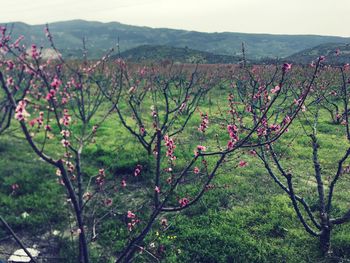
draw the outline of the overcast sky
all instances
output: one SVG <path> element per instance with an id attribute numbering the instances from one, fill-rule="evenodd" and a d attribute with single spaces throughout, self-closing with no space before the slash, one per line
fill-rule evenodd
<path id="1" fill-rule="evenodd" d="M 22 21 L 31 24 L 40 24 L 73 19 L 81 19 L 105 22 L 117 21 L 126 24 L 156 27 L 162 27 L 211 32 L 221 32 L 225 31 L 255 33 L 292 34 L 312 34 L 346 36 L 350 37 L 350 0 L 11 0 L 0 0 L 0 22 Z"/>

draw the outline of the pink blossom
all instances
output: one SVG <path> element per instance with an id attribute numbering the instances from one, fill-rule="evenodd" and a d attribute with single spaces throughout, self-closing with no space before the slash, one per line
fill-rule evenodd
<path id="1" fill-rule="evenodd" d="M 52 85 L 50 86 L 56 89 L 62 84 L 62 81 L 60 80 L 59 79 L 56 75 L 53 80 L 50 85 Z"/>
<path id="2" fill-rule="evenodd" d="M 104 202 L 105 206 L 109 207 L 110 206 L 113 204 L 113 200 L 110 198 L 108 198 L 104 200 Z"/>
<path id="3" fill-rule="evenodd" d="M 200 151 L 206 151 L 206 146 L 198 145 L 197 146 L 197 150 Z"/>
<path id="4" fill-rule="evenodd" d="M 8 86 L 13 86 L 14 82 L 12 77 L 8 77 L 6 80 L 7 87 Z"/>
<path id="5" fill-rule="evenodd" d="M 25 108 L 26 108 L 27 102 L 24 100 L 20 101 L 19 101 L 15 111 L 15 118 L 20 121 L 27 120 L 25 119 L 31 115 L 27 112 Z"/>
<path id="6" fill-rule="evenodd" d="M 134 176 L 136 177 L 140 175 L 142 170 L 142 166 L 138 164 L 135 169 L 134 172 Z"/>
<path id="7" fill-rule="evenodd" d="M 176 156 L 174 155 L 174 151 L 176 148 L 176 144 L 175 146 L 174 140 L 167 135 L 164 136 L 165 145 L 167 148 L 166 155 L 171 161 L 176 160 Z"/>
<path id="8" fill-rule="evenodd" d="M 33 59 L 38 59 L 40 55 L 35 44 L 34 43 L 31 47 L 31 55 Z"/>
<path id="9" fill-rule="evenodd" d="M 105 178 L 105 169 L 101 168 L 100 168 L 98 173 L 99 173 L 100 176 L 104 176 Z"/>
<path id="10" fill-rule="evenodd" d="M 160 193 L 161 192 L 160 187 L 156 186 L 155 188 L 155 192 L 158 193 Z"/>
<path id="11" fill-rule="evenodd" d="M 5 69 L 9 71 L 13 69 L 14 68 L 14 64 L 12 60 L 7 60 L 9 61 L 6 61 L 7 68 Z"/>
<path id="12" fill-rule="evenodd" d="M 323 62 L 325 60 L 325 56 L 320 56 L 319 59 L 320 62 Z"/>
<path id="13" fill-rule="evenodd" d="M 205 131 L 208 127 L 209 121 L 207 112 L 206 114 L 201 113 L 202 122 L 201 123 L 198 129 L 201 132 L 205 133 Z"/>
<path id="14" fill-rule="evenodd" d="M 136 88 L 137 87 L 134 86 L 130 87 L 130 88 L 128 92 L 130 94 L 134 93 L 136 90 Z"/>
<path id="15" fill-rule="evenodd" d="M 227 125 L 227 130 L 231 139 L 233 143 L 237 142 L 239 139 L 238 133 L 238 129 L 236 125 L 232 124 L 228 124 L 230 125 Z"/>
<path id="16" fill-rule="evenodd" d="M 63 105 L 67 103 L 68 102 L 68 98 L 64 97 L 61 99 L 61 104 Z"/>
<path id="17" fill-rule="evenodd" d="M 261 126 L 256 129 L 257 133 L 257 134 L 259 137 L 267 135 L 267 129 L 263 126 Z"/>
<path id="18" fill-rule="evenodd" d="M 92 194 L 89 192 L 85 192 L 83 195 L 83 199 L 86 200 L 90 200 L 92 198 Z"/>
<path id="19" fill-rule="evenodd" d="M 201 145 L 197 145 L 196 150 L 194 152 L 195 156 L 198 156 L 200 152 L 205 151 L 206 151 L 206 147 Z"/>
<path id="20" fill-rule="evenodd" d="M 276 85 L 278 86 L 275 86 L 275 88 L 271 89 L 271 93 L 273 94 L 277 93 L 280 89 L 280 86 Z"/>
<path id="21" fill-rule="evenodd" d="M 68 130 L 63 130 L 59 133 L 64 137 L 66 138 L 70 137 L 70 131 Z"/>
<path id="22" fill-rule="evenodd" d="M 69 147 L 70 146 L 70 142 L 68 140 L 64 139 L 63 140 L 62 138 L 61 143 L 63 146 L 64 147 Z"/>
<path id="23" fill-rule="evenodd" d="M 166 218 L 162 218 L 161 221 L 161 225 L 165 227 L 168 226 L 168 220 Z"/>
<path id="24" fill-rule="evenodd" d="M 132 219 L 131 222 L 128 223 L 128 230 L 131 231 L 132 231 L 136 224 L 140 222 L 140 220 L 138 219 Z"/>
<path id="25" fill-rule="evenodd" d="M 15 191 L 19 189 L 19 185 L 16 183 L 14 184 L 12 184 L 11 187 L 13 191 Z"/>
<path id="26" fill-rule="evenodd" d="M 127 211 L 127 218 L 131 219 L 136 218 L 136 216 L 133 212 L 132 214 L 132 211 L 128 210 L 130 211 Z"/>
<path id="27" fill-rule="evenodd" d="M 183 199 L 182 197 L 179 201 L 180 206 L 183 207 L 187 206 L 189 203 L 189 199 L 185 197 Z"/>
<path id="28" fill-rule="evenodd" d="M 286 63 L 284 63 L 282 69 L 283 72 L 287 72 L 287 71 L 291 70 L 292 66 L 292 64 Z"/>
<path id="29" fill-rule="evenodd" d="M 64 109 L 63 117 L 60 119 L 60 123 L 64 125 L 65 126 L 69 126 L 71 120 L 71 116 L 68 114 L 68 110 L 66 109 Z"/>
<path id="30" fill-rule="evenodd" d="M 56 169 L 56 176 L 59 176 L 59 178 L 62 174 L 60 169 Z"/>
<path id="31" fill-rule="evenodd" d="M 245 167 L 248 163 L 246 161 L 242 160 L 239 162 L 239 166 L 241 167 Z"/>
<path id="32" fill-rule="evenodd" d="M 255 150 L 251 150 L 250 149 L 249 154 L 255 157 L 257 154 Z"/>
<path id="33" fill-rule="evenodd" d="M 145 130 L 144 126 L 140 126 L 140 135 L 143 136 L 145 135 Z"/>
<path id="34" fill-rule="evenodd" d="M 123 179 L 122 181 L 121 179 L 121 185 L 124 189 L 127 185 L 126 182 L 127 181 Z"/>
<path id="35" fill-rule="evenodd" d="M 251 105 L 247 105 L 246 108 L 246 112 L 252 112 L 252 108 Z"/>
<path id="36" fill-rule="evenodd" d="M 198 167 L 194 167 L 193 173 L 194 172 L 196 174 L 197 174 L 201 171 L 200 170 Z"/>
<path id="37" fill-rule="evenodd" d="M 32 127 L 34 127 L 34 126 L 36 123 L 36 119 L 33 119 L 29 121 L 29 125 Z"/>
<path id="38" fill-rule="evenodd" d="M 228 150 L 232 150 L 234 147 L 235 143 L 231 140 L 229 140 L 227 144 L 227 148 Z"/>
<path id="39" fill-rule="evenodd" d="M 294 101 L 293 101 L 295 105 L 299 106 L 301 104 L 302 100 L 303 99 L 294 99 Z"/>
<path id="40" fill-rule="evenodd" d="M 280 130 L 281 128 L 279 124 L 271 124 L 269 127 L 270 131 L 275 132 L 281 131 Z"/>
<path id="41" fill-rule="evenodd" d="M 67 171 L 71 173 L 75 170 L 75 166 L 70 162 L 67 161 L 66 163 L 67 169 Z"/>
<path id="42" fill-rule="evenodd" d="M 287 114 L 283 120 L 283 124 L 286 125 L 290 123 L 291 121 L 291 119 Z"/>

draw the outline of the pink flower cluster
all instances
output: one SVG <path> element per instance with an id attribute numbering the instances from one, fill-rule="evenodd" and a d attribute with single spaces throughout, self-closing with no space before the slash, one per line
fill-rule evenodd
<path id="1" fill-rule="evenodd" d="M 268 128 L 267 120 L 268 119 L 264 118 L 261 120 L 261 124 L 263 124 L 257 128 L 257 134 L 259 137 L 267 135 L 267 126 Z"/>
<path id="2" fill-rule="evenodd" d="M 278 133 L 281 129 L 281 126 L 278 124 L 272 124 L 269 126 L 269 130 L 274 133 Z"/>
<path id="3" fill-rule="evenodd" d="M 165 145 L 167 148 L 166 156 L 172 161 L 176 159 L 176 156 L 174 155 L 174 151 L 176 147 L 176 146 L 172 138 L 171 138 L 167 135 L 164 136 Z"/>
<path id="4" fill-rule="evenodd" d="M 50 85 L 52 88 L 46 96 L 46 100 L 49 101 L 53 99 L 55 99 L 56 94 L 59 89 L 59 88 L 62 84 L 62 82 L 56 75 Z"/>
<path id="5" fill-rule="evenodd" d="M 106 198 L 104 201 L 104 205 L 108 207 L 109 207 L 113 204 L 113 200 L 110 198 Z"/>
<path id="6" fill-rule="evenodd" d="M 14 184 L 12 184 L 11 187 L 14 192 L 20 188 L 18 184 L 16 183 Z"/>
<path id="7" fill-rule="evenodd" d="M 30 121 L 29 120 L 29 124 L 31 127 L 35 127 L 34 126 L 37 122 L 38 126 L 39 129 L 43 124 L 44 122 L 44 112 L 40 112 L 39 115 L 39 117 L 34 119 Z"/>
<path id="8" fill-rule="evenodd" d="M 284 126 L 285 125 L 286 125 L 290 123 L 291 122 L 291 118 L 287 115 L 286 115 L 282 122 Z"/>
<path id="9" fill-rule="evenodd" d="M 7 67 L 6 68 L 7 71 L 9 71 L 13 70 L 15 65 L 12 60 L 7 60 L 6 63 Z"/>
<path id="10" fill-rule="evenodd" d="M 127 185 L 126 181 L 127 180 L 123 179 L 121 181 L 121 187 L 125 188 Z"/>
<path id="11" fill-rule="evenodd" d="M 25 121 L 28 116 L 29 118 L 30 114 L 26 111 L 25 107 L 26 109 L 27 104 L 26 100 L 22 100 L 21 102 L 20 100 L 16 108 L 15 113 L 15 118 L 19 121 Z"/>
<path id="12" fill-rule="evenodd" d="M 69 138 L 70 134 L 70 131 L 68 130 L 63 130 L 62 129 L 61 134 L 64 138 L 61 141 L 62 145 L 67 148 L 68 147 L 71 145 L 69 140 L 66 138 Z"/>
<path id="13" fill-rule="evenodd" d="M 194 167 L 193 173 L 194 172 L 195 174 L 199 174 L 200 170 L 198 167 Z"/>
<path id="14" fill-rule="evenodd" d="M 33 59 L 38 59 L 40 57 L 40 53 L 38 52 L 37 47 L 34 43 L 31 47 L 31 55 Z"/>
<path id="15" fill-rule="evenodd" d="M 189 203 L 189 199 L 185 197 L 183 198 L 182 198 L 178 201 L 180 205 L 180 207 L 184 207 L 188 205 Z"/>
<path id="16" fill-rule="evenodd" d="M 142 124 L 139 129 L 140 133 L 141 136 L 145 136 L 146 135 L 145 130 L 145 128 Z"/>
<path id="17" fill-rule="evenodd" d="M 284 63 L 282 67 L 282 70 L 284 73 L 290 70 L 291 70 L 292 66 L 292 64 L 286 63 Z"/>
<path id="18" fill-rule="evenodd" d="M 104 184 L 106 175 L 105 176 L 105 171 L 102 167 L 100 170 L 99 168 L 98 176 L 96 178 L 96 184 L 100 186 L 100 187 Z"/>
<path id="19" fill-rule="evenodd" d="M 198 129 L 201 132 L 205 133 L 205 131 L 208 127 L 209 121 L 207 112 L 206 114 L 200 113 L 202 120 L 202 121 Z"/>
<path id="20" fill-rule="evenodd" d="M 197 145 L 196 150 L 195 148 L 194 155 L 197 156 L 198 156 L 200 152 L 202 152 L 206 151 L 206 147 L 201 145 Z"/>
<path id="21" fill-rule="evenodd" d="M 9 87 L 14 85 L 14 81 L 12 77 L 8 77 L 6 80 L 6 85 Z"/>
<path id="22" fill-rule="evenodd" d="M 52 88 L 46 96 L 45 98 L 48 102 L 49 101 L 55 98 L 56 93 L 57 92 L 53 89 Z"/>
<path id="23" fill-rule="evenodd" d="M 142 170 L 142 165 L 138 164 L 135 168 L 134 172 L 134 176 L 136 177 L 140 175 Z"/>
<path id="24" fill-rule="evenodd" d="M 254 93 L 253 99 L 256 100 L 260 98 L 261 97 L 263 97 L 264 101 L 267 102 L 270 100 L 269 94 L 267 88 L 266 90 L 266 86 L 263 85 L 258 88 L 258 91 L 255 95 Z"/>
<path id="25" fill-rule="evenodd" d="M 140 221 L 141 220 L 137 219 L 137 217 L 132 211 L 128 211 L 127 214 L 127 218 L 131 220 L 130 221 L 128 224 L 128 230 L 130 231 L 134 230 L 133 229 Z"/>
<path id="26" fill-rule="evenodd" d="M 244 167 L 249 163 L 246 161 L 243 160 L 239 161 L 239 167 Z"/>
<path id="27" fill-rule="evenodd" d="M 75 167 L 71 162 L 67 161 L 66 160 L 67 171 L 70 173 L 72 173 L 75 169 Z"/>
<path id="28" fill-rule="evenodd" d="M 271 89 L 271 93 L 274 94 L 276 93 L 281 89 L 279 85 L 278 85 L 276 86 L 274 87 L 276 88 Z"/>
<path id="29" fill-rule="evenodd" d="M 66 138 L 70 137 L 70 131 L 68 130 L 63 130 L 59 133 L 64 137 Z"/>
<path id="30" fill-rule="evenodd" d="M 155 189 L 154 189 L 157 194 L 158 192 L 158 195 L 161 191 L 160 187 L 159 186 L 155 186 Z"/>
<path id="31" fill-rule="evenodd" d="M 57 89 L 61 86 L 62 82 L 56 75 L 50 85 L 52 87 L 56 89 Z"/>
<path id="32" fill-rule="evenodd" d="M 71 145 L 69 141 L 70 140 L 64 139 L 62 139 L 61 142 L 62 146 L 66 148 L 70 146 Z"/>
<path id="33" fill-rule="evenodd" d="M 67 109 L 64 109 L 63 116 L 60 120 L 60 123 L 64 125 L 65 126 L 69 126 L 71 120 L 71 116 L 69 114 Z"/>
<path id="34" fill-rule="evenodd" d="M 229 142 L 228 140 L 227 148 L 230 150 L 234 147 L 235 143 L 239 140 L 238 131 L 238 130 L 237 126 L 233 124 L 229 124 L 228 126 L 227 124 L 227 130 L 229 134 L 230 138 Z"/>

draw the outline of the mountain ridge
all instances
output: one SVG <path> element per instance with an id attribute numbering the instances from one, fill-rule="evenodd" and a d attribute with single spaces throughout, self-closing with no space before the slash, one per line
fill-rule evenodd
<path id="1" fill-rule="evenodd" d="M 247 58 L 252 59 L 286 57 L 305 49 L 329 42 L 342 43 L 350 42 L 350 38 L 331 36 L 309 35 L 287 35 L 246 33 L 230 32 L 215 32 L 211 33 L 178 29 L 158 28 L 128 25 L 118 22 L 108 22 L 88 21 L 77 19 L 76 20 L 60 21 L 48 24 L 56 45 L 61 51 L 63 55 L 69 58 L 74 58 L 81 57 L 82 53 L 82 39 L 85 38 L 87 49 L 89 50 L 90 58 L 96 58 L 104 54 L 109 48 L 118 44 L 118 38 L 121 51 L 125 51 L 129 49 L 144 45 L 161 45 L 198 50 L 220 55 L 241 56 L 241 43 L 245 42 Z M 27 45 L 34 43 L 44 46 L 48 46 L 47 41 L 43 32 L 44 25 L 31 25 L 21 22 L 13 22 L 7 23 L 9 26 L 14 25 L 13 30 L 14 37 L 21 35 L 25 36 Z M 2 26 L 6 23 L 0 23 Z"/>
<path id="2" fill-rule="evenodd" d="M 350 63 L 350 42 L 342 44 L 336 43 L 329 43 L 321 44 L 312 48 L 306 49 L 296 53 L 286 58 L 285 59 L 291 62 L 299 64 L 308 64 L 313 61 L 317 60 L 317 58 L 321 56 L 325 56 L 325 63 L 330 64 L 337 65 L 341 65 L 345 64 Z"/>

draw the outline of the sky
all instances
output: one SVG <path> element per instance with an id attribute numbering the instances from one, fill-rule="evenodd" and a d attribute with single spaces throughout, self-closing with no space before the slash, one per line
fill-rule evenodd
<path id="1" fill-rule="evenodd" d="M 257 33 L 286 34 L 309 34 L 343 36 L 350 37 L 350 0 L 96 0 L 0 0 L 0 22 L 9 22 L 20 21 L 31 24 L 41 24 L 76 19 L 80 19 L 107 22 L 115 21 L 132 25 L 192 30 L 206 32 L 234 32 Z"/>

